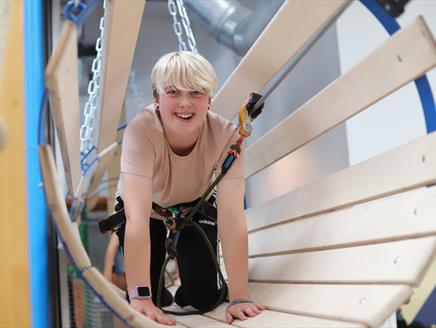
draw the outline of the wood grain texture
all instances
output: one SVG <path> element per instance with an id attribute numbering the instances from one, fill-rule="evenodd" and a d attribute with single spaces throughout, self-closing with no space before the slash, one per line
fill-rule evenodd
<path id="1" fill-rule="evenodd" d="M 235 320 L 232 324 L 232 326 L 244 328 L 257 327 L 263 327 L 268 328 L 272 327 L 301 328 L 340 328 L 363 327 L 365 325 L 354 323 L 337 321 L 333 320 L 322 319 L 314 317 L 304 316 L 280 312 L 268 310 L 264 310 L 260 315 L 245 321 Z M 218 320 L 225 320 L 225 310 L 228 304 L 229 303 L 224 303 L 216 309 L 203 315 Z"/>
<path id="2" fill-rule="evenodd" d="M 308 251 L 322 250 L 399 240 L 427 236 L 436 234 L 436 187 L 423 188 L 376 201 L 367 203 L 357 206 L 275 226 L 249 234 L 249 253 L 251 257 L 270 254 L 297 253 Z"/>
<path id="3" fill-rule="evenodd" d="M 11 327 L 27 327 L 31 325 L 30 284 L 28 242 L 28 228 L 26 166 L 25 112 L 24 97 L 24 21 L 23 14 L 24 6 L 22 1 L 10 1 L 2 5 L 8 7 L 8 24 L 2 27 L 6 29 L 5 34 L 3 59 L 5 63 L 0 73 L 0 116 L 4 121 L 6 136 L 4 147 L 0 151 L 0 207 L 1 211 L 0 222 L 3 229 L 3 234 L 0 240 L 0 255 L 4 268 L 0 273 L 0 287 L 2 302 L 0 309 L 0 326 Z M 1 14 L 6 15 L 6 11 Z"/>
<path id="4" fill-rule="evenodd" d="M 401 285 L 301 285 L 258 283 L 250 283 L 250 293 L 253 300 L 265 305 L 271 310 L 300 315 L 312 316 L 325 319 L 342 321 L 367 325 L 373 327 L 377 327 L 381 324 L 402 304 L 409 298 L 411 291 L 409 287 Z"/>
<path id="5" fill-rule="evenodd" d="M 252 92 L 258 92 L 304 45 L 346 2 L 342 0 L 295 0 L 291 1 L 285 1 L 281 7 L 233 72 L 218 93 L 212 105 L 212 109 L 225 118 L 230 119 L 238 112 L 246 97 Z"/>
<path id="6" fill-rule="evenodd" d="M 107 7 L 105 11 L 105 35 L 103 43 L 103 48 L 100 97 L 101 101 L 100 126 L 97 145 L 100 152 L 115 141 L 118 126 L 122 112 L 129 74 L 133 60 L 138 35 L 142 19 L 143 12 L 146 1 L 126 0 L 113 0 L 107 2 Z"/>
<path id="7" fill-rule="evenodd" d="M 263 204 L 247 209 L 246 214 L 250 230 L 268 227 L 282 222 L 324 213 L 395 194 L 435 183 L 436 175 L 434 168 L 436 164 L 436 133 L 432 133 L 368 160 L 333 174 L 283 195 Z"/>
<path id="8" fill-rule="evenodd" d="M 350 70 L 339 77 L 323 90 L 281 122 L 264 136 L 247 149 L 246 174 L 247 178 L 299 148 L 375 103 L 379 100 L 403 86 L 421 76 L 436 65 L 436 44 L 434 38 L 422 17 L 418 17 L 413 23 L 402 29 L 367 57 Z"/>
<path id="9" fill-rule="evenodd" d="M 56 127 L 57 136 L 59 141 L 63 163 L 65 176 L 70 194 L 74 195 L 76 191 L 81 174 L 80 163 L 81 156 L 80 151 L 80 110 L 78 80 L 78 64 L 77 33 L 76 26 L 71 22 L 67 21 L 64 25 L 57 45 L 52 54 L 45 70 L 45 78 L 51 110 Z"/>
<path id="10" fill-rule="evenodd" d="M 358 284 L 401 284 L 417 286 L 421 279 L 430 259 L 436 255 L 436 237 L 422 238 L 370 245 L 344 248 L 330 250 L 254 258 L 249 261 L 250 266 L 249 277 L 251 281 L 291 283 Z"/>

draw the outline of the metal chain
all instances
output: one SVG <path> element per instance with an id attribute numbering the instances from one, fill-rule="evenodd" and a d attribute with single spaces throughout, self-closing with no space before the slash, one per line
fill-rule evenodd
<path id="1" fill-rule="evenodd" d="M 188 42 L 190 50 L 195 53 L 199 53 L 196 47 L 196 42 L 190 24 L 189 18 L 187 14 L 186 10 L 184 6 L 183 0 L 168 0 L 168 8 L 169 12 L 173 19 L 173 29 L 176 36 L 178 40 L 179 46 L 179 51 L 188 51 L 187 47 L 183 37 L 183 29 L 185 30 L 186 38 Z M 178 18 L 178 14 L 181 18 L 181 23 Z"/>
<path id="2" fill-rule="evenodd" d="M 176 0 L 177 6 L 185 32 L 189 46 L 192 52 L 197 53 L 198 53 L 197 48 L 196 42 L 190 25 L 190 21 L 185 8 L 184 5 L 183 0 Z"/>
<path id="3" fill-rule="evenodd" d="M 93 132 L 95 125 L 96 118 L 95 117 L 97 105 L 99 88 L 99 79 L 101 71 L 102 46 L 104 34 L 104 13 L 100 20 L 99 29 L 100 27 L 100 35 L 97 40 L 95 46 L 96 56 L 92 63 L 92 74 L 93 72 L 92 80 L 89 82 L 87 91 L 88 93 L 88 100 L 84 108 L 84 114 L 85 118 L 80 130 L 81 152 L 84 153 L 88 150 L 93 147 Z M 105 10 L 106 6 L 106 0 L 104 0 L 103 7 Z"/>

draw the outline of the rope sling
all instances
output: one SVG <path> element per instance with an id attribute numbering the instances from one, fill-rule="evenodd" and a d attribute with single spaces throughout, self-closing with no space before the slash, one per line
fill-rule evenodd
<path id="1" fill-rule="evenodd" d="M 166 208 L 162 208 L 154 202 L 152 206 L 156 213 L 166 217 L 164 222 L 168 230 L 165 246 L 168 255 L 167 255 L 160 272 L 158 287 L 156 307 L 161 308 L 161 300 L 164 284 L 164 276 L 166 267 L 169 261 L 177 257 L 177 243 L 182 229 L 187 226 L 192 226 L 199 232 L 206 244 L 215 267 L 218 273 L 221 287 L 219 297 L 216 303 L 208 309 L 204 311 L 191 311 L 179 312 L 166 310 L 162 309 L 165 313 L 179 315 L 185 315 L 200 314 L 211 311 L 221 304 L 225 299 L 228 289 L 227 284 L 221 270 L 217 256 L 207 236 L 199 224 L 193 220 L 196 214 L 201 213 L 207 216 L 211 216 L 210 204 L 208 208 L 206 199 L 229 170 L 241 152 L 241 146 L 244 139 L 252 134 L 252 122 L 261 112 L 263 108 L 263 104 L 257 104 L 262 97 L 258 94 L 252 92 L 239 111 L 239 137 L 235 143 L 230 146 L 227 156 L 222 165 L 221 172 L 209 186 L 199 199 L 189 204 L 181 204 Z M 104 233 L 108 231 L 117 231 L 125 227 L 126 221 L 123 203 L 117 211 L 106 219 L 99 222 L 100 232 Z M 185 216 L 186 209 L 189 209 L 190 205 L 193 206 Z M 124 240 L 119 242 L 124 245 Z"/>

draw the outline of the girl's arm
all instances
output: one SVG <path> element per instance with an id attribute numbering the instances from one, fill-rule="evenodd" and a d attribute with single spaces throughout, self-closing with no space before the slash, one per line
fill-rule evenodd
<path id="1" fill-rule="evenodd" d="M 151 290 L 150 267 L 150 237 L 149 224 L 152 200 L 152 182 L 150 178 L 127 174 L 121 174 L 123 190 L 122 194 L 126 216 L 126 225 L 124 247 L 124 253 L 126 277 L 128 291 L 130 291 L 139 285 L 147 285 Z M 134 298 L 131 302 L 131 306 L 151 319 L 163 324 L 169 324 L 174 325 L 175 321 L 167 316 L 158 308 L 153 303 L 151 299 L 140 300 Z"/>
<path id="2" fill-rule="evenodd" d="M 231 302 L 237 299 L 249 299 L 248 280 L 248 241 L 246 220 L 243 205 L 245 187 L 243 178 L 236 178 L 224 180 L 218 185 L 217 196 L 218 224 L 220 238 L 222 242 L 224 261 L 228 277 L 229 293 L 229 298 Z M 240 303 L 229 307 L 226 314 L 229 324 L 235 317 L 242 320 L 255 316 L 263 310 L 264 306 L 253 303 Z"/>

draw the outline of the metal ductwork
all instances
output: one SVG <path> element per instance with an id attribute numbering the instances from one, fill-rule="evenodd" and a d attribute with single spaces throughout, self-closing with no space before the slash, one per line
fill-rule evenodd
<path id="1" fill-rule="evenodd" d="M 235 0 L 185 0 L 184 2 L 189 11 L 195 13 L 209 33 L 219 42 L 234 50 L 238 54 L 242 56 L 246 53 L 280 7 L 284 0 L 278 0 L 266 1 L 261 4 L 257 3 L 256 13 L 247 8 Z"/>

